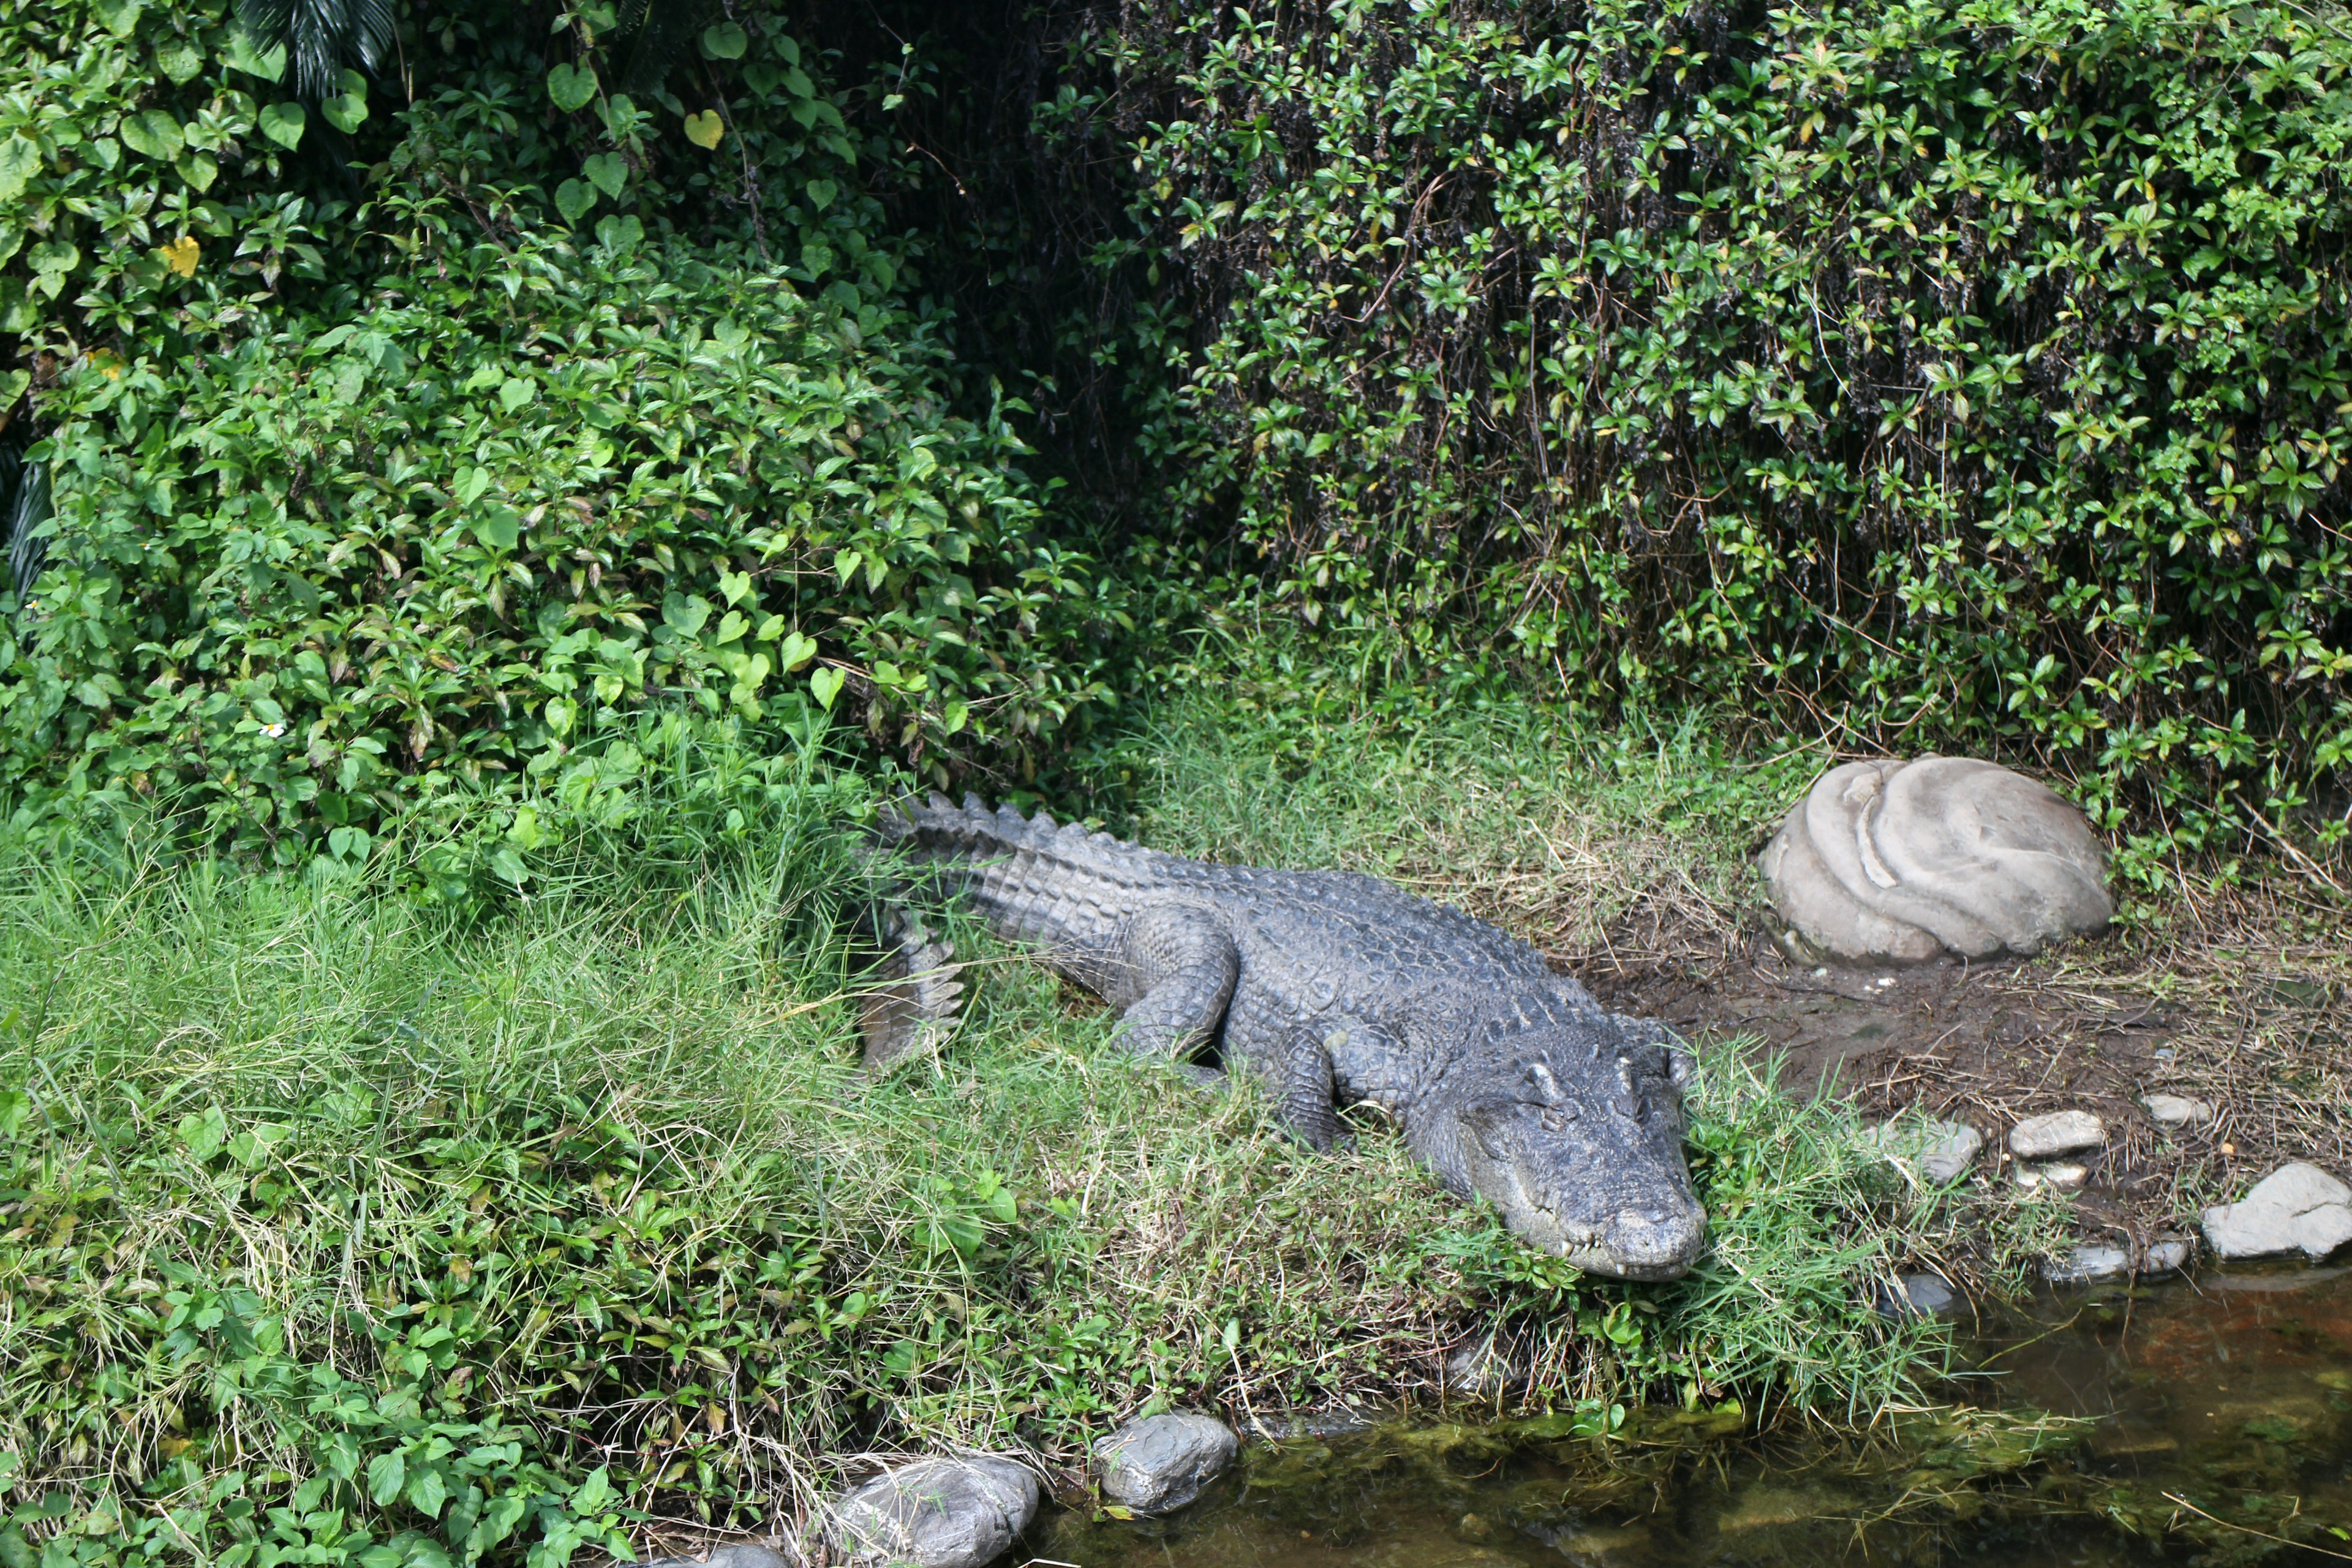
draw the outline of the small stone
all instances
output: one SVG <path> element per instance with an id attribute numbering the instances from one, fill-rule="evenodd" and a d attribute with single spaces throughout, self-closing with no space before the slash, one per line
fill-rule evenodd
<path id="1" fill-rule="evenodd" d="M 2090 1283 L 2127 1275 L 2131 1270 L 2131 1255 L 2128 1249 L 2120 1247 L 2086 1245 L 2078 1247 L 2065 1258 L 2046 1260 L 2044 1267 L 2045 1277 L 2053 1284 L 2067 1285 Z"/>
<path id="2" fill-rule="evenodd" d="M 2009 1137 L 2010 1151 L 2020 1160 L 2039 1161 L 2104 1146 L 2107 1138 L 2103 1121 L 2095 1114 L 2083 1110 L 2064 1110 L 2030 1118 L 2016 1124 Z"/>
<path id="3" fill-rule="evenodd" d="M 641 1564 L 641 1568 L 798 1568 L 797 1560 L 769 1546 L 754 1542 L 737 1542 L 719 1547 L 702 1559 L 677 1557 L 654 1559 Z"/>
<path id="4" fill-rule="evenodd" d="M 1240 1446 L 1236 1435 L 1220 1420 L 1198 1414 L 1163 1414 L 1131 1422 L 1094 1443 L 1090 1455 L 1105 1498 L 1140 1514 L 1155 1514 L 1180 1508 L 1193 1500 L 1235 1458 Z"/>
<path id="5" fill-rule="evenodd" d="M 1948 1184 L 1968 1172 L 1983 1145 L 1983 1137 L 1972 1127 L 1958 1121 L 1933 1121 L 1913 1123 L 1895 1121 L 1866 1128 L 1865 1135 L 1888 1159 L 1915 1161 L 1920 1177 L 1937 1185 Z"/>
<path id="6" fill-rule="evenodd" d="M 2207 1209 L 2202 1221 L 2206 1238 L 2218 1256 L 2225 1259 L 2261 1258 L 2299 1249 L 2316 1261 L 2352 1239 L 2352 1188 L 2315 1165 L 2298 1162 L 2279 1167 L 2255 1186 L 2240 1203 Z"/>
<path id="7" fill-rule="evenodd" d="M 1490 1338 L 1455 1351 L 1447 1358 L 1443 1382 L 1447 1392 L 1457 1397 L 1471 1399 L 1493 1398 L 1507 1392 L 1516 1379 L 1516 1372 L 1505 1352 Z"/>
<path id="8" fill-rule="evenodd" d="M 2148 1274 L 2172 1273 L 2188 1266 L 2193 1256 L 2193 1243 L 2184 1239 L 2168 1239 L 2156 1242 L 2148 1247 L 2143 1259 L 2141 1272 Z"/>
<path id="9" fill-rule="evenodd" d="M 1901 1287 L 1909 1310 L 1923 1316 L 1942 1316 L 1957 1314 L 1964 1305 L 1958 1292 L 1942 1277 L 1929 1273 L 1918 1273 L 1900 1277 L 1897 1282 Z"/>
<path id="10" fill-rule="evenodd" d="M 830 1543 L 852 1564 L 914 1564 L 918 1568 L 982 1568 L 1004 1552 L 1033 1519 L 1039 1502 L 1039 1482 L 1027 1468 L 1006 1458 L 922 1459 L 887 1472 L 847 1493 L 827 1510 L 825 1534 Z"/>
<path id="11" fill-rule="evenodd" d="M 2143 1104 L 2153 1120 L 2166 1127 L 2200 1124 L 2213 1120 L 2214 1107 L 2203 1100 L 2164 1093 L 2152 1093 L 2144 1098 Z"/>
<path id="12" fill-rule="evenodd" d="M 2076 1163 L 2053 1162 L 2038 1164 L 2019 1164 L 2015 1170 L 2015 1180 L 2021 1190 L 2032 1191 L 2045 1187 L 2059 1191 L 2074 1191 L 2082 1187 L 2088 1179 L 2087 1167 Z"/>

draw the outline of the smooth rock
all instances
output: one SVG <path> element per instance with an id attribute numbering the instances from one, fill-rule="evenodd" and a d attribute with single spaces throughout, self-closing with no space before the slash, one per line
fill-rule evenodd
<path id="1" fill-rule="evenodd" d="M 641 1564 L 639 1568 L 799 1568 L 800 1560 L 763 1544 L 750 1542 L 738 1542 L 722 1546 L 711 1552 L 707 1558 L 675 1557 L 654 1559 Z"/>
<path id="2" fill-rule="evenodd" d="M 1790 814 L 1759 859 L 1759 868 L 1796 940 L 1816 951 L 1853 962 L 1914 963 L 1947 951 L 1978 958 L 2006 951 L 2030 954 L 2060 937 L 2104 929 L 2113 913 L 2104 885 L 2105 857 L 2081 813 L 2037 781 L 1984 761 L 1929 756 L 1907 763 L 1890 760 L 1846 763 L 1825 773 Z"/>
<path id="3" fill-rule="evenodd" d="M 2008 1141 L 2011 1152 L 2019 1160 L 2040 1161 L 2104 1146 L 2107 1136 L 2102 1120 L 2094 1113 L 2079 1110 L 2053 1112 L 2023 1120 L 2011 1130 Z"/>
<path id="4" fill-rule="evenodd" d="M 1233 1462 L 1240 1448 L 1237 1436 L 1223 1421 L 1198 1414 L 1163 1414 L 1131 1422 L 1093 1444 L 1090 1456 L 1105 1498 L 1141 1514 L 1159 1513 L 1185 1506 Z"/>
<path id="5" fill-rule="evenodd" d="M 2141 1265 L 2141 1271 L 2149 1275 L 2177 1271 L 2188 1266 L 2194 1255 L 2194 1244 L 2187 1239 L 2158 1240 L 2147 1247 Z"/>
<path id="6" fill-rule="evenodd" d="M 1004 1552 L 1034 1516 L 1041 1493 L 1037 1479 L 1026 1467 L 999 1457 L 922 1459 L 885 1473 L 845 1494 L 826 1511 L 825 1538 L 851 1564 L 915 1564 L 919 1568 L 982 1568 Z"/>
<path id="7" fill-rule="evenodd" d="M 2264 1178 L 2240 1203 L 2207 1209 L 2202 1223 L 2207 1241 L 2222 1259 L 2261 1258 L 2299 1249 L 2316 1261 L 2352 1239 L 2352 1188 L 2316 1166 L 2299 1162 L 2282 1166 Z"/>
<path id="8" fill-rule="evenodd" d="M 2214 1107 L 2204 1100 L 2165 1093 L 2153 1093 L 2145 1097 L 2142 1102 L 2151 1118 L 2161 1125 L 2171 1127 L 2200 1124 L 2211 1121 L 2214 1115 Z"/>
<path id="9" fill-rule="evenodd" d="M 2085 1245 L 2078 1247 L 2064 1258 L 2046 1260 L 2044 1267 L 2045 1277 L 2053 1284 L 2066 1285 L 2089 1283 L 2129 1275 L 2132 1268 L 2131 1252 L 2126 1247 L 2104 1245 Z"/>
<path id="10" fill-rule="evenodd" d="M 2078 1190 L 2087 1183 L 2089 1172 L 2083 1164 L 2068 1162 L 2052 1162 L 2037 1164 L 2020 1163 L 2015 1167 L 2014 1179 L 2021 1189 L 2031 1192 L 2046 1187 L 2053 1190 L 2069 1192 Z"/>

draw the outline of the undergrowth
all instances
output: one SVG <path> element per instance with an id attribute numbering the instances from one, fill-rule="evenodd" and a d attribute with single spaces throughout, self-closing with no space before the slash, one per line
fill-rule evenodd
<path id="1" fill-rule="evenodd" d="M 802 1515 L 856 1453 L 959 1442 L 1066 1461 L 1114 1417 L 1172 1405 L 1221 1406 L 1242 1419 L 1295 1406 L 1433 1396 L 1449 1354 L 1487 1340 L 1509 1348 L 1523 1402 L 1600 1435 L 1641 1399 L 1845 1410 L 1912 1397 L 1942 1363 L 1942 1331 L 1874 1312 L 1873 1285 L 1951 1220 L 1944 1204 L 1869 1153 L 1842 1105 L 1798 1102 L 1719 1054 L 1695 1105 L 1694 1168 L 1717 1220 L 1711 1261 L 1681 1284 L 1641 1288 L 1580 1278 L 1443 1193 L 1388 1130 L 1367 1123 L 1352 1153 L 1328 1159 L 1291 1145 L 1255 1094 L 1204 1099 L 1118 1053 L 1106 1016 L 971 931 L 972 1004 L 955 1038 L 879 1084 L 856 1076 L 854 967 L 833 932 L 872 786 L 814 753 L 771 761 L 683 747 L 617 821 L 548 812 L 562 838 L 538 854 L 532 896 L 459 908 L 332 879 L 296 879 L 69 841 L 10 851 L 0 897 L 0 1458 L 5 1561 L 432 1563 L 525 1556 L 538 1568 L 651 1528 L 748 1529 Z M 1612 801 L 1608 771 L 1580 763 L 1546 774 L 1551 804 Z M 1433 821 L 1472 773 L 1424 753 Z M 1696 764 L 1688 737 L 1654 762 L 1670 775 Z M 1378 847 L 1345 838 L 1312 847 L 1353 859 Z M 1171 791 L 1145 809 L 1173 823 L 1184 798 Z"/>

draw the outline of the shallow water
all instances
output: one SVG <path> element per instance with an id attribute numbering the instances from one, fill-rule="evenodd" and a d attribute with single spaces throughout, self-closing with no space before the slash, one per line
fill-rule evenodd
<path id="1" fill-rule="evenodd" d="M 1034 1546 L 1039 1557 L 1101 1568 L 1501 1568 L 1572 1563 L 1614 1568 L 1758 1564 L 1997 1563 L 2028 1568 L 2114 1568 L 2138 1563 L 2316 1563 L 2352 1559 L 2352 1268 L 2239 1274 L 2050 1298 L 1975 1347 L 1982 1379 L 1963 1386 L 1998 1413 L 1916 1415 L 1873 1434 L 1707 1435 L 1704 1420 L 1650 1417 L 1631 1441 L 1552 1441 L 1468 1426 L 1386 1430 L 1261 1449 L 1196 1507 L 1168 1521 L 1129 1522 L 1066 1516 Z M 2077 1420 L 2035 1424 L 2033 1411 Z"/>

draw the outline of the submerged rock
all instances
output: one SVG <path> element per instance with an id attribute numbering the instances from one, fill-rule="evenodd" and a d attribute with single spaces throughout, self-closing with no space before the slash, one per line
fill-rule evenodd
<path id="1" fill-rule="evenodd" d="M 2186 1239 L 2169 1238 L 2151 1243 L 2142 1259 L 2141 1271 L 2147 1275 L 2173 1272 L 2187 1267 L 2194 1257 L 2194 1243 Z"/>
<path id="2" fill-rule="evenodd" d="M 1899 1276 L 1895 1281 L 1896 1293 L 1882 1293 L 1878 1309 L 1888 1315 L 1955 1316 L 1966 1310 L 1966 1301 L 1956 1289 L 1939 1275 L 1923 1272 Z"/>
<path id="3" fill-rule="evenodd" d="M 1916 963 L 1947 951 L 1971 957 L 2034 952 L 2053 940 L 2103 929 L 2112 917 L 2102 851 L 2080 812 L 2037 781 L 1987 762 L 1931 756 L 1906 763 L 1893 760 L 1848 763 L 1827 772 L 1789 815 L 1758 861 L 1776 904 L 1795 934 L 1815 950 L 1853 962 Z"/>
<path id="4" fill-rule="evenodd" d="M 1090 1456 L 1105 1498 L 1140 1514 L 1162 1513 L 1186 1505 L 1233 1462 L 1240 1448 L 1237 1436 L 1223 1421 L 1198 1414 L 1165 1414 L 1137 1420 L 1096 1441 Z"/>
<path id="5" fill-rule="evenodd" d="M 2316 1261 L 2352 1239 L 2352 1188 L 2315 1165 L 2299 1162 L 2282 1166 L 2264 1178 L 2240 1203 L 2207 1209 L 2202 1220 L 2206 1239 L 2219 1257 L 2225 1259 L 2261 1258 L 2299 1250 Z"/>
<path id="6" fill-rule="evenodd" d="M 2070 1110 L 2029 1118 L 2017 1123 L 2008 1137 L 2011 1152 L 2021 1161 L 2042 1161 L 2104 1146 L 2107 1138 L 2103 1121 L 2091 1111 Z"/>
<path id="7" fill-rule="evenodd" d="M 915 1564 L 919 1568 L 980 1568 L 1003 1554 L 1034 1516 L 1039 1501 L 1039 1483 L 1027 1467 L 998 1457 L 924 1459 L 890 1470 L 845 1494 L 826 1511 L 825 1537 L 850 1564 Z"/>
<path id="8" fill-rule="evenodd" d="M 1972 1166 L 1984 1143 L 1983 1136 L 1969 1124 L 1956 1121 L 1931 1121 L 1915 1123 L 1887 1122 L 1868 1130 L 1876 1145 L 1890 1160 L 1913 1162 L 1921 1178 L 1941 1186 L 1958 1179 Z"/>
<path id="9" fill-rule="evenodd" d="M 2064 1285 L 2091 1283 L 2127 1276 L 2132 1272 L 2132 1255 L 2127 1247 L 2106 1245 L 2084 1245 L 2063 1258 L 2046 1260 L 2044 1275 L 2053 1284 Z"/>

